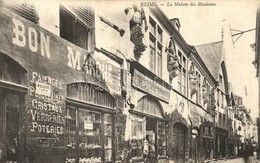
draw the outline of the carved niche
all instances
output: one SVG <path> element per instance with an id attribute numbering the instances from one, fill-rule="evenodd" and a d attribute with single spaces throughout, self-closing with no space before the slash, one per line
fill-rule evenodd
<path id="1" fill-rule="evenodd" d="M 145 28 L 144 26 L 146 32 L 148 28 L 144 11 L 142 7 L 138 7 L 137 5 L 133 5 L 133 7 L 131 8 L 126 8 L 125 10 L 125 14 L 128 14 L 129 10 L 133 9 L 133 13 L 132 18 L 129 23 L 130 29 L 130 39 L 134 44 L 134 54 L 140 57 L 142 52 L 145 51 L 145 50 L 147 46 L 145 44 L 144 46 L 143 39 L 144 35 L 143 30 L 143 22 L 144 20 Z"/>
<path id="2" fill-rule="evenodd" d="M 173 42 L 170 37 L 170 39 L 165 51 L 166 51 L 167 55 L 167 69 L 169 72 L 169 77 L 171 81 L 174 78 L 178 75 L 178 71 L 176 70 L 179 70 L 179 60 L 177 54 L 176 55 L 176 50 L 174 42 Z"/>
<path id="3" fill-rule="evenodd" d="M 193 96 L 197 91 L 197 89 L 198 81 L 195 73 L 194 64 L 192 61 L 189 72 L 190 91 L 191 90 L 190 94 L 191 92 L 191 96 Z"/>

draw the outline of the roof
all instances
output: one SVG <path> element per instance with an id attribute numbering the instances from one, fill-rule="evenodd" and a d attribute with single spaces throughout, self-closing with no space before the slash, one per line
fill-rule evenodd
<path id="1" fill-rule="evenodd" d="M 222 57 L 223 49 L 223 41 L 219 41 L 217 42 L 209 43 L 196 46 L 195 47 L 195 48 L 208 68 L 208 69 L 214 78 L 216 79 L 218 78 L 218 74 Z"/>

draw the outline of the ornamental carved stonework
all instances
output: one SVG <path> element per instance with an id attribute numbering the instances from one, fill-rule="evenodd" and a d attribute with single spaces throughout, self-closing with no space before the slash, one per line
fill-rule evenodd
<path id="1" fill-rule="evenodd" d="M 213 87 L 210 92 L 210 98 L 211 96 L 210 100 L 211 98 L 210 104 L 211 102 L 211 106 L 210 106 L 212 110 L 213 111 L 214 111 L 216 107 L 215 102 L 216 104 L 215 95 L 215 91 Z"/>
<path id="2" fill-rule="evenodd" d="M 143 52 L 144 52 L 147 47 L 143 42 L 144 32 L 143 34 L 143 29 L 144 28 L 146 32 L 148 28 L 147 25 L 145 14 L 142 7 L 138 7 L 137 5 L 133 5 L 133 7 L 129 7 L 125 9 L 125 14 L 129 14 L 128 13 L 132 8 L 133 12 L 132 18 L 129 23 L 130 29 L 130 39 L 134 44 L 134 54 L 138 57 L 140 57 L 142 53 Z M 143 20 L 145 25 L 144 27 L 143 27 Z"/>
<path id="3" fill-rule="evenodd" d="M 202 86 L 202 93 L 203 103 L 205 104 L 209 102 L 209 92 L 208 87 L 206 83 L 205 78 Z"/>
<path id="4" fill-rule="evenodd" d="M 176 54 L 175 45 L 172 40 L 170 40 L 168 46 L 165 51 L 166 51 L 167 55 L 167 69 L 169 72 L 169 76 L 170 80 L 171 80 L 177 76 L 178 75 L 177 70 L 179 70 L 179 60 L 177 55 Z"/>
<path id="5" fill-rule="evenodd" d="M 198 83 L 194 68 L 194 65 L 192 61 L 189 72 L 190 91 L 191 90 L 190 94 L 191 92 L 191 96 L 193 96 L 197 91 L 197 87 Z"/>

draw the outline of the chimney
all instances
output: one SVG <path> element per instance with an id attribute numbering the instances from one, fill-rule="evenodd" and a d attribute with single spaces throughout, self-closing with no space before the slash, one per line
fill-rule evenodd
<path id="1" fill-rule="evenodd" d="M 174 18 L 169 20 L 173 27 L 179 32 L 180 32 L 180 26 L 181 28 L 180 22 L 178 18 Z"/>

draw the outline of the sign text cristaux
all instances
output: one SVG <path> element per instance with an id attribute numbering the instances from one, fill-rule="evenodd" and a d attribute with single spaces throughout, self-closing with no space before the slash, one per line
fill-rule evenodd
<path id="1" fill-rule="evenodd" d="M 65 119 L 64 114 L 65 116 L 65 110 L 63 106 L 64 101 L 64 97 L 62 93 L 62 89 L 64 89 L 63 84 L 57 79 L 48 75 L 44 75 L 38 72 L 33 72 L 28 76 L 30 77 L 29 84 L 28 100 L 29 104 L 29 119 L 30 125 L 29 123 L 30 128 L 29 130 L 31 134 L 30 138 L 36 137 L 51 138 L 55 138 L 60 135 L 63 135 L 64 131 Z"/>

